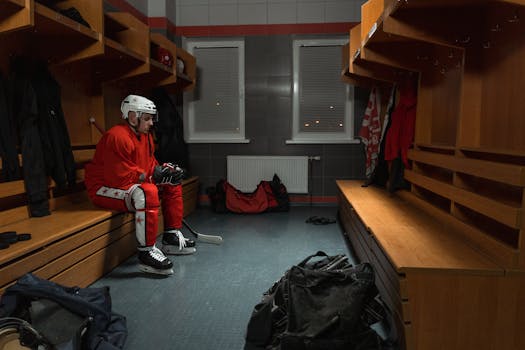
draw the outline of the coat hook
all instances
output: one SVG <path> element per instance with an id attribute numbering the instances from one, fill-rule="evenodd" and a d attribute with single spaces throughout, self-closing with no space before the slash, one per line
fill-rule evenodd
<path id="1" fill-rule="evenodd" d="M 518 13 L 516 12 L 511 18 L 506 21 L 510 23 L 515 23 L 519 22 L 520 19 Z"/>
<path id="2" fill-rule="evenodd" d="M 456 39 L 456 43 L 465 44 L 469 43 L 471 39 L 470 36 L 466 36 L 462 39 Z"/>
<path id="3" fill-rule="evenodd" d="M 490 41 L 487 41 L 483 43 L 483 48 L 488 49 L 492 47 L 492 45 Z"/>
<path id="4" fill-rule="evenodd" d="M 497 24 L 493 27 L 491 29 L 492 32 L 501 32 L 502 29 L 500 24 L 499 23 Z"/>
<path id="5" fill-rule="evenodd" d="M 438 66 L 439 64 L 439 60 L 437 59 L 435 59 L 433 63 L 434 66 Z"/>

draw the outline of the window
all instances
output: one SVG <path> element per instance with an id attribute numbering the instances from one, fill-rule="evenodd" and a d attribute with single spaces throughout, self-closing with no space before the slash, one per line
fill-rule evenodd
<path id="1" fill-rule="evenodd" d="M 244 41 L 238 41 L 188 41 L 186 46 L 188 51 L 196 58 L 198 68 L 196 88 L 190 93 L 185 93 L 184 123 L 186 143 L 246 143 L 250 141 L 245 139 L 244 64 Z"/>
<path id="2" fill-rule="evenodd" d="M 359 141 L 354 139 L 353 110 L 354 87 L 341 81 L 341 50 L 347 39 L 316 39 L 314 40 L 295 40 L 293 46 L 293 72 L 294 76 L 293 95 L 293 131 L 292 140 L 288 140 L 287 143 L 358 143 Z"/>

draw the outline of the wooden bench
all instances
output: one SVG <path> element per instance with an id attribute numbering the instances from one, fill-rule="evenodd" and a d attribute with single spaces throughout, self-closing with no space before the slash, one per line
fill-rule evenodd
<path id="1" fill-rule="evenodd" d="M 362 181 L 339 180 L 337 184 L 339 191 L 339 210 L 340 220 L 358 258 L 373 264 L 376 271 L 376 283 L 384 300 L 393 312 L 402 348 L 415 349 L 525 349 L 525 335 L 521 330 L 525 321 L 525 272 L 517 270 L 507 270 L 466 242 L 453 225 L 436 217 L 396 195 L 391 195 L 385 190 L 373 187 L 361 187 Z"/>
<path id="2" fill-rule="evenodd" d="M 0 183 L 0 199 L 5 203 L 18 203 L 12 208 L 0 212 L 0 232 L 13 231 L 20 233 L 31 233 L 32 237 L 29 241 L 20 241 L 11 245 L 8 249 L 0 250 L 0 293 L 24 274 L 31 272 L 38 276 L 64 285 L 85 287 L 100 278 L 136 252 L 136 245 L 133 214 L 113 212 L 96 207 L 88 200 L 87 194 L 82 188 L 84 170 L 78 169 L 77 174 L 80 190 L 56 197 L 56 186 L 51 180 L 49 188 L 51 215 L 43 217 L 30 217 L 24 198 L 25 192 L 23 180 Z M 198 177 L 193 177 L 183 181 L 184 217 L 195 210 L 198 187 Z"/>

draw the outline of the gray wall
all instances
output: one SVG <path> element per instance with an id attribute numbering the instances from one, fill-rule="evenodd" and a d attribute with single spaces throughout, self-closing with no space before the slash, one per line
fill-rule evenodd
<path id="1" fill-rule="evenodd" d="M 246 138 L 252 141 L 248 144 L 189 144 L 190 172 L 199 176 L 201 181 L 201 193 L 205 193 L 206 187 L 215 185 L 218 180 L 226 177 L 226 156 L 234 154 L 239 155 L 321 155 L 321 161 L 313 161 L 310 187 L 312 196 L 336 196 L 335 179 L 364 179 L 364 153 L 362 144 L 319 144 L 287 145 L 284 140 L 291 139 L 292 101 L 292 87 L 293 77 L 292 60 L 293 52 L 292 47 L 293 35 L 273 35 L 271 36 L 245 36 L 245 100 L 246 122 Z M 368 91 L 355 87 L 355 99 L 356 132 L 360 126 L 368 98 Z"/>

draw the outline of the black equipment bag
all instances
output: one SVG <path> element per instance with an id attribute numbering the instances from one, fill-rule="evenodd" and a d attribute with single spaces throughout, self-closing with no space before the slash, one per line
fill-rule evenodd
<path id="1" fill-rule="evenodd" d="M 66 287 L 37 277 L 31 274 L 25 274 L 14 285 L 7 288 L 0 300 L 0 328 L 3 324 L 14 328 L 13 324 L 19 324 L 20 335 L 20 342 L 24 341 L 31 349 L 84 350 L 115 350 L 123 348 L 127 335 L 126 318 L 111 311 L 111 300 L 108 287 L 94 288 Z M 27 333 L 28 328 L 33 331 Z"/>
<path id="2" fill-rule="evenodd" d="M 306 349 L 353 350 L 393 349 L 393 336 L 384 341 L 370 326 L 380 321 L 387 330 L 391 330 L 386 319 L 388 310 L 381 300 L 375 285 L 374 271 L 372 265 L 365 263 L 351 266 L 344 255 L 327 256 L 325 252 L 317 252 L 291 268 L 264 294 L 260 303 L 255 306 L 247 327 L 245 349 L 306 350 Z"/>

